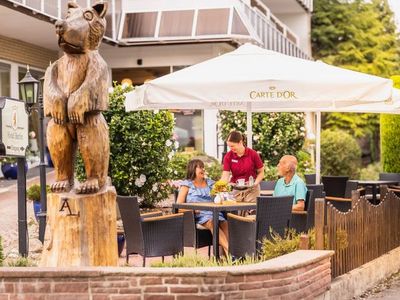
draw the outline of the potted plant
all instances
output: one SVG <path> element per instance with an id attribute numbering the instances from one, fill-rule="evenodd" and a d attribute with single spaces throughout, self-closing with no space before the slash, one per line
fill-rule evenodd
<path id="1" fill-rule="evenodd" d="M 229 183 L 223 180 L 218 180 L 214 185 L 210 193 L 212 195 L 210 196 L 215 196 L 214 201 L 216 203 L 221 203 L 224 201 L 229 199 L 228 191 L 229 192 L 230 192 L 230 188 Z"/>
<path id="2" fill-rule="evenodd" d="M 17 175 L 18 171 L 17 162 L 15 157 L 4 157 L 0 159 L 1 165 L 1 170 L 3 174 L 6 179 L 17 179 Z M 29 170 L 28 169 L 28 165 L 29 164 L 25 163 L 25 171 Z"/>
<path id="3" fill-rule="evenodd" d="M 32 201 L 33 205 L 34 212 L 36 220 L 38 221 L 38 216 L 37 216 L 41 211 L 40 195 L 41 193 L 40 189 L 40 185 L 36 184 L 32 184 L 27 190 L 27 199 L 31 201 Z M 50 188 L 49 185 L 46 185 L 46 192 L 48 193 L 50 192 Z"/>

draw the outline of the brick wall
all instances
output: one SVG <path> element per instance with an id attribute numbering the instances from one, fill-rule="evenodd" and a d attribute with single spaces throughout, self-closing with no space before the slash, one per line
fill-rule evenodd
<path id="1" fill-rule="evenodd" d="M 322 294 L 330 288 L 331 280 L 330 258 L 333 251 L 307 251 L 303 250 L 258 264 L 234 267 L 206 268 L 134 268 L 130 267 L 110 268 L 0 268 L 0 300 L 23 299 L 52 299 L 56 300 L 67 299 L 79 300 L 84 299 L 103 300 L 107 299 L 130 300 L 148 300 L 155 299 L 159 300 L 242 299 L 313 299 Z"/>
<path id="2" fill-rule="evenodd" d="M 45 69 L 48 67 L 50 61 L 53 62 L 58 59 L 58 55 L 57 51 L 54 51 L 34 45 L 18 40 L 2 36 L 0 36 L 0 59 L 8 60 L 26 65 L 27 64 L 38 68 Z"/>

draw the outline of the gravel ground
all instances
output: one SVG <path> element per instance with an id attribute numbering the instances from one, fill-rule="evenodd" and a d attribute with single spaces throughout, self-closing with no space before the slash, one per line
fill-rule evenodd
<path id="1" fill-rule="evenodd" d="M 368 290 L 363 294 L 359 297 L 352 299 L 379 299 L 392 300 L 396 300 L 400 299 L 400 270 L 388 278 L 387 278 L 371 289 Z"/>

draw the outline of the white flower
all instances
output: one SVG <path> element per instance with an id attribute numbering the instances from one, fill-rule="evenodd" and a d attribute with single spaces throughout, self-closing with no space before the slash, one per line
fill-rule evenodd
<path id="1" fill-rule="evenodd" d="M 136 178 L 135 183 L 136 186 L 141 187 L 142 185 L 142 184 L 139 178 Z"/>
<path id="2" fill-rule="evenodd" d="M 300 127 L 301 132 L 302 131 L 305 131 L 305 127 Z"/>
<path id="3" fill-rule="evenodd" d="M 123 89 L 126 89 L 129 85 L 129 84 L 124 82 L 121 86 L 122 86 Z"/>
<path id="4" fill-rule="evenodd" d="M 145 183 L 146 181 L 146 176 L 143 174 L 141 174 L 139 178 L 140 182 Z"/>
<path id="5" fill-rule="evenodd" d="M 114 88 L 113 87 L 109 87 L 108 89 L 108 93 L 113 93 L 114 92 Z"/>
<path id="6" fill-rule="evenodd" d="M 175 169 L 173 173 L 176 175 L 178 174 L 178 173 Z"/>
<path id="7" fill-rule="evenodd" d="M 169 160 L 171 160 L 174 155 L 174 152 L 170 152 L 168 155 Z"/>
<path id="8" fill-rule="evenodd" d="M 275 150 L 274 149 L 273 153 L 275 156 L 279 153 Z"/>
<path id="9" fill-rule="evenodd" d="M 254 141 L 260 140 L 258 139 L 260 138 L 259 135 L 254 135 L 253 137 Z"/>
<path id="10" fill-rule="evenodd" d="M 156 109 L 154 110 L 153 111 L 154 115 L 155 114 L 159 113 L 159 111 L 160 110 Z"/>
<path id="11" fill-rule="evenodd" d="M 176 141 L 174 143 L 174 148 L 177 149 L 178 149 L 179 145 L 179 143 L 180 142 Z"/>
<path id="12" fill-rule="evenodd" d="M 168 139 L 165 144 L 166 144 L 167 147 L 170 147 L 172 145 L 172 141 Z"/>
<path id="13" fill-rule="evenodd" d="M 142 146 L 146 146 L 146 143 L 144 142 L 143 141 Z"/>
<path id="14" fill-rule="evenodd" d="M 158 190 L 157 183 L 154 183 L 152 187 L 153 192 L 156 192 Z"/>

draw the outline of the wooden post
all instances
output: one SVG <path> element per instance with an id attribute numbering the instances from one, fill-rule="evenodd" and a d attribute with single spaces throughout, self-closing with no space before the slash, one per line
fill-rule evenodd
<path id="1" fill-rule="evenodd" d="M 315 201 L 315 229 L 316 235 L 315 244 L 316 250 L 323 250 L 324 248 L 324 233 L 325 213 L 325 199 L 323 198 L 317 198 Z"/>
<path id="2" fill-rule="evenodd" d="M 303 234 L 300 236 L 299 249 L 302 250 L 309 250 L 309 238 L 307 234 Z"/>
<path id="3" fill-rule="evenodd" d="M 352 190 L 351 193 L 352 193 L 351 198 L 352 202 L 351 204 L 351 208 L 355 208 L 354 207 L 360 198 L 360 192 L 357 190 Z"/>
<path id="4" fill-rule="evenodd" d="M 118 266 L 117 236 L 116 215 L 116 196 L 115 187 L 106 185 L 98 193 L 86 195 L 80 195 L 73 193 L 52 193 L 48 194 L 48 216 L 45 237 L 41 262 L 41 266 L 48 267 L 93 266 Z"/>

